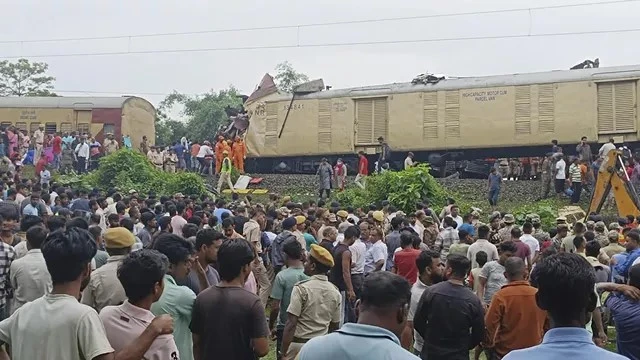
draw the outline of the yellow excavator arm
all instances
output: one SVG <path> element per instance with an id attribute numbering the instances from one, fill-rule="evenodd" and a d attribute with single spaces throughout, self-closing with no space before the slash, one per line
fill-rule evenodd
<path id="1" fill-rule="evenodd" d="M 637 217 L 640 213 L 640 201 L 625 169 L 623 157 L 623 152 L 619 150 L 610 150 L 600 167 L 597 175 L 597 179 L 591 199 L 588 211 L 587 216 L 592 213 L 600 213 L 611 190 L 613 193 L 619 216 L 623 217 L 629 215 L 633 215 Z"/>

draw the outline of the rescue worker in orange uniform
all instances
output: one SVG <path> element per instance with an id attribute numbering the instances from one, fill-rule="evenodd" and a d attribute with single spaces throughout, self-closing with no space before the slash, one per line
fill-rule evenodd
<path id="1" fill-rule="evenodd" d="M 223 136 L 219 136 L 218 141 L 215 146 L 214 150 L 215 156 L 215 172 L 217 175 L 220 171 L 223 158 L 223 152 L 225 149 L 225 144 L 224 146 L 225 141 Z"/>
<path id="2" fill-rule="evenodd" d="M 246 157 L 246 148 L 242 138 L 238 136 L 235 141 L 232 145 L 232 152 L 231 150 L 233 165 L 238 170 L 240 174 L 244 174 L 244 161 Z"/>

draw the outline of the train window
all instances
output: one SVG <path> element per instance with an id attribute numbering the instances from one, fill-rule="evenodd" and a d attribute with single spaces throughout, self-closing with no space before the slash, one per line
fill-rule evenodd
<path id="1" fill-rule="evenodd" d="M 53 122 L 47 122 L 45 125 L 45 133 L 48 134 L 52 134 L 56 133 L 57 129 L 57 124 Z"/>
<path id="2" fill-rule="evenodd" d="M 67 133 L 69 133 L 73 131 L 72 124 L 67 122 L 62 122 L 60 125 L 60 132 Z"/>
<path id="3" fill-rule="evenodd" d="M 81 134 L 89 134 L 90 128 L 88 123 L 78 123 L 77 126 L 77 131 Z"/>
<path id="4" fill-rule="evenodd" d="M 1 122 L 0 125 L 0 127 L 4 128 L 8 128 L 8 127 L 12 126 L 12 123 L 10 122 Z"/>
<path id="5" fill-rule="evenodd" d="M 115 134 L 115 125 L 113 124 L 104 124 L 103 129 L 103 133 L 104 135 L 109 134 Z"/>
<path id="6" fill-rule="evenodd" d="M 31 122 L 29 126 L 29 131 L 32 133 L 37 130 L 39 129 L 40 123 L 38 122 Z"/>
<path id="7" fill-rule="evenodd" d="M 17 129 L 21 130 L 22 131 L 27 131 L 27 124 L 24 122 L 17 122 L 15 125 Z"/>

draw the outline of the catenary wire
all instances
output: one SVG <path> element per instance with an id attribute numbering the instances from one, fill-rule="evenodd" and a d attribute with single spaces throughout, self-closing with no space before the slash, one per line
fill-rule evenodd
<path id="1" fill-rule="evenodd" d="M 186 53 L 203 52 L 233 51 L 277 49 L 308 48 L 335 47 L 377 45 L 402 44 L 440 42 L 470 41 L 489 40 L 512 39 L 554 37 L 591 35 L 599 35 L 619 33 L 627 33 L 640 32 L 640 28 L 632 28 L 630 29 L 596 30 L 568 32 L 529 34 L 496 35 L 484 36 L 440 38 L 424 39 L 390 40 L 335 43 L 319 43 L 279 45 L 248 46 L 234 47 L 205 48 L 177 49 L 136 50 L 130 51 L 95 52 L 91 53 L 41 54 L 29 54 L 6 56 L 0 56 L 0 58 L 6 59 L 27 58 L 41 58 L 74 57 L 127 55 L 148 54 Z"/>
<path id="2" fill-rule="evenodd" d="M 332 26 L 397 21 L 449 17 L 479 15 L 519 12 L 527 12 L 580 7 L 608 5 L 626 3 L 635 3 L 640 1 L 640 0 L 610 0 L 608 1 L 553 5 L 521 8 L 501 9 L 478 11 L 437 14 L 432 14 L 384 18 L 340 21 L 309 23 L 252 27 L 246 27 L 192 31 L 137 34 L 84 37 L 52 38 L 36 39 L 0 40 L 0 44 L 21 43 L 67 42 L 74 41 L 106 40 L 111 39 L 124 39 L 192 35 L 234 32 L 258 31 L 312 27 Z"/>

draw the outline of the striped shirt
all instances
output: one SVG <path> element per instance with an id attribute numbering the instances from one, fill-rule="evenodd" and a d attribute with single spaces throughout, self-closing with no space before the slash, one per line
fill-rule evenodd
<path id="1" fill-rule="evenodd" d="M 15 251 L 13 247 L 1 241 L 0 242 L 0 307 L 7 305 L 7 300 L 13 297 L 13 289 L 11 285 L 9 273 L 10 268 L 11 264 L 16 257 Z"/>
<path id="2" fill-rule="evenodd" d="M 578 183 L 582 182 L 582 176 L 580 166 L 573 163 L 570 167 L 569 172 L 570 178 L 572 183 Z"/>

